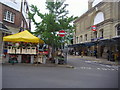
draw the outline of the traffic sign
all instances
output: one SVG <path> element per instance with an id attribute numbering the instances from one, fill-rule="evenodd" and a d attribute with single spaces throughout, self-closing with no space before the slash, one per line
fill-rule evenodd
<path id="1" fill-rule="evenodd" d="M 92 28 L 92 31 L 97 31 L 97 27 L 94 25 L 90 28 Z"/>
<path id="2" fill-rule="evenodd" d="M 64 37 L 66 34 L 67 33 L 63 30 L 60 30 L 58 35 L 61 37 Z"/>

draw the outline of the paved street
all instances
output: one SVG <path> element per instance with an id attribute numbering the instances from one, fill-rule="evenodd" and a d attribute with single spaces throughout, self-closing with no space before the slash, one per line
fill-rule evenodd
<path id="1" fill-rule="evenodd" d="M 75 68 L 58 67 L 49 67 L 30 65 L 31 64 L 25 65 L 16 65 L 18 64 L 12 65 L 3 65 L 3 84 L 3 88 L 118 88 L 118 68 L 115 66 L 106 65 L 100 64 L 87 60 L 81 59 L 83 58 L 69 56 L 68 59 L 68 64 L 75 66 L 73 67 Z"/>

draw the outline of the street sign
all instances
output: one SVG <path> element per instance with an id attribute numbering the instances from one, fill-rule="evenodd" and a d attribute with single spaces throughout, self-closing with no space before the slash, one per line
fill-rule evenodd
<path id="1" fill-rule="evenodd" d="M 60 30 L 58 35 L 61 37 L 64 37 L 66 34 L 67 33 L 63 30 Z"/>
<path id="2" fill-rule="evenodd" d="M 97 27 L 94 25 L 90 28 L 92 28 L 92 31 L 97 31 Z"/>

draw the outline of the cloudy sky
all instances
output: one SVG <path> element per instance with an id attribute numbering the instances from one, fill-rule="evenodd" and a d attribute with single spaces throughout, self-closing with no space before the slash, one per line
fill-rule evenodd
<path id="1" fill-rule="evenodd" d="M 69 16 L 73 15 L 76 16 L 80 16 L 88 10 L 88 0 L 66 0 L 65 3 L 65 4 L 69 4 L 69 7 L 68 5 L 66 9 L 69 10 Z M 33 4 L 37 6 L 40 10 L 40 12 L 44 13 L 47 12 L 45 8 L 45 1 L 47 0 L 28 0 L 29 5 Z M 36 15 L 36 19 L 39 23 L 40 20 Z M 34 28 L 35 30 L 33 23 L 32 25 L 32 31 L 34 31 Z"/>

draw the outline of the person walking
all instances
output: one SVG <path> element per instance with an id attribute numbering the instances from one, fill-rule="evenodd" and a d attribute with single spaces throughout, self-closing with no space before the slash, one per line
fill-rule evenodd
<path id="1" fill-rule="evenodd" d="M 84 52 L 82 50 L 81 52 L 81 57 L 83 57 L 84 56 Z"/>
<path id="2" fill-rule="evenodd" d="M 94 55 L 97 59 L 97 49 L 95 49 L 94 51 Z"/>
<path id="3" fill-rule="evenodd" d="M 107 54 L 107 60 L 110 61 L 110 51 L 108 49 Z"/>

